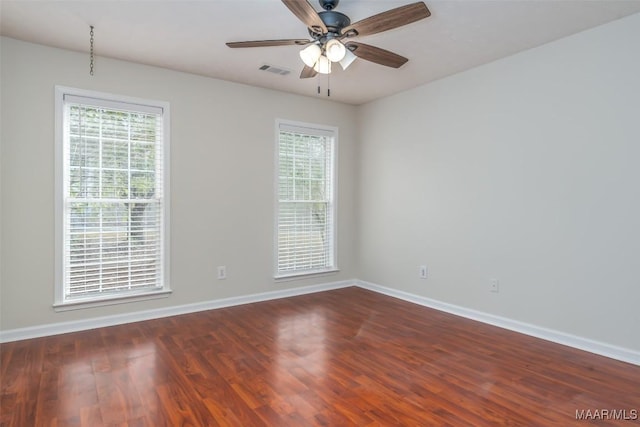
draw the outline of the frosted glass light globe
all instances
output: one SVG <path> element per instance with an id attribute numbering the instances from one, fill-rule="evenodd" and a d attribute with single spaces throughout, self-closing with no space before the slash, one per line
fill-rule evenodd
<path id="1" fill-rule="evenodd" d="M 316 44 L 312 44 L 300 51 L 300 57 L 305 64 L 309 67 L 314 67 L 318 60 L 321 55 L 321 51 L 320 47 Z"/>
<path id="2" fill-rule="evenodd" d="M 333 39 L 327 42 L 325 48 L 326 55 L 328 59 L 332 62 L 337 62 L 341 61 L 344 57 L 346 53 L 346 48 L 339 40 Z"/>
<path id="3" fill-rule="evenodd" d="M 323 74 L 327 74 L 331 73 L 331 61 L 325 56 L 320 56 L 314 67 L 313 67 L 316 72 Z"/>

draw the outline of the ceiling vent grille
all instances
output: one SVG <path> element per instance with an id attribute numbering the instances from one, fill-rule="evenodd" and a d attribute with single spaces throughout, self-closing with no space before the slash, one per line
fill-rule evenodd
<path id="1" fill-rule="evenodd" d="M 280 75 L 285 76 L 291 73 L 291 71 L 282 67 L 277 67 L 266 64 L 259 67 L 259 70 L 265 71 Z"/>

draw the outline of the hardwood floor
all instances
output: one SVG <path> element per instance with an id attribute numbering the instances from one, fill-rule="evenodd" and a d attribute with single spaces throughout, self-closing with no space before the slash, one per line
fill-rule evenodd
<path id="1" fill-rule="evenodd" d="M 631 365 L 447 314 L 358 288 L 345 289 L 50 337 L 1 344 L 1 406 L 0 425 L 5 426 L 329 426 L 453 426 L 514 425 L 518 426 L 617 425 L 640 425 L 640 367 Z"/>

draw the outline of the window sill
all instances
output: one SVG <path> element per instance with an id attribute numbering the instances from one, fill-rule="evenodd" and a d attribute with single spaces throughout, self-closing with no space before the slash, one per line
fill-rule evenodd
<path id="1" fill-rule="evenodd" d="M 295 272 L 284 274 L 276 275 L 274 278 L 277 282 L 288 281 L 307 278 L 311 277 L 329 275 L 333 275 L 341 271 L 337 268 L 332 268 L 334 269 L 311 271 L 299 272 Z"/>
<path id="2" fill-rule="evenodd" d="M 161 291 L 156 291 L 140 293 L 135 293 L 124 295 L 112 295 L 98 299 L 81 299 L 60 303 L 55 303 L 53 306 L 55 312 L 60 312 L 114 305 L 157 299 L 169 297 L 172 291 L 170 290 L 159 290 Z"/>

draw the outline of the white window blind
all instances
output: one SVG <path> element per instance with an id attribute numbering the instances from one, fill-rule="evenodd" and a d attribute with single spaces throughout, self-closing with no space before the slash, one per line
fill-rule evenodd
<path id="1" fill-rule="evenodd" d="M 165 110 L 160 106 L 123 102 L 115 100 L 64 94 L 62 101 L 62 198 L 62 295 L 57 295 L 58 302 L 63 303 L 78 300 L 95 300 L 167 289 L 164 266 L 166 261 L 165 244 L 166 199 L 165 194 Z"/>
<path id="2" fill-rule="evenodd" d="M 335 255 L 334 156 L 335 130 L 311 127 L 303 127 L 282 123 L 278 124 L 278 153 L 277 162 L 278 180 L 277 184 L 276 265 L 276 276 L 283 276 L 313 273 L 336 269 Z"/>

